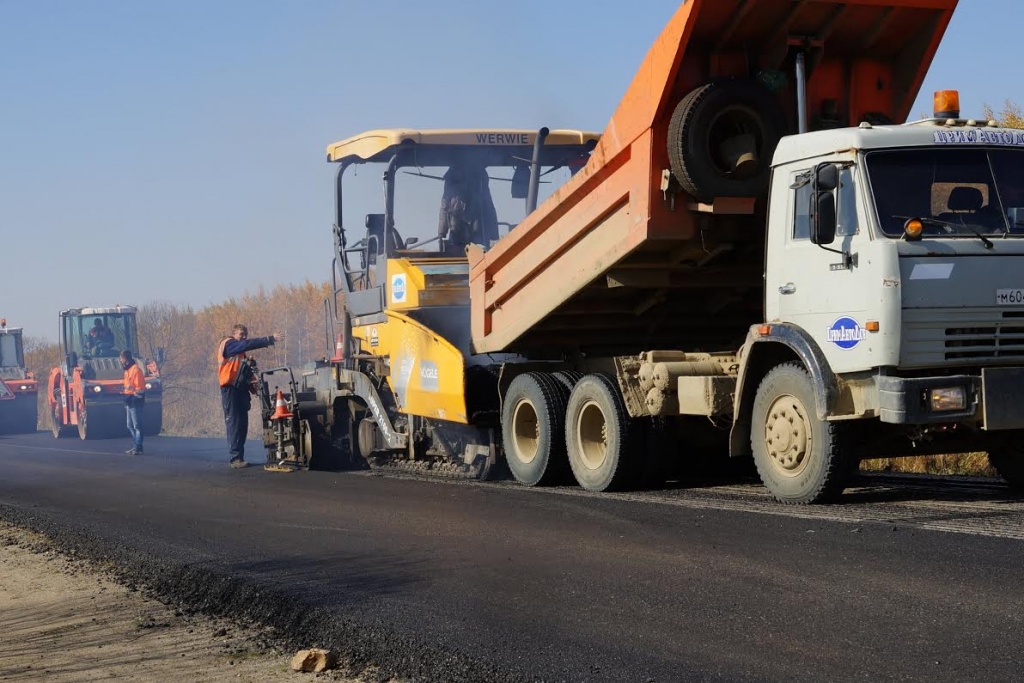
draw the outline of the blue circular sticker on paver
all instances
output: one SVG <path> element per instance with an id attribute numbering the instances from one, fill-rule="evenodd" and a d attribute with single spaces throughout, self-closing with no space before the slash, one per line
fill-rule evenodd
<path id="1" fill-rule="evenodd" d="M 849 317 L 841 317 L 834 322 L 827 332 L 827 340 L 836 345 L 839 349 L 849 350 L 854 348 L 867 337 L 867 331 L 855 320 Z"/>
<path id="2" fill-rule="evenodd" d="M 404 303 L 406 300 L 406 278 L 405 274 L 397 274 L 392 276 L 392 300 L 396 303 Z"/>

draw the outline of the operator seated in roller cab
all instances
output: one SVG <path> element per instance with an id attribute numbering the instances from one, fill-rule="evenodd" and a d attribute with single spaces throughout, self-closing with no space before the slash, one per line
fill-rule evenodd
<path id="1" fill-rule="evenodd" d="M 446 251 L 461 255 L 469 244 L 478 244 L 487 247 L 499 238 L 498 219 L 489 186 L 489 177 L 485 167 L 456 161 L 443 176 L 444 185 L 439 220 L 438 235 L 446 243 Z"/>
<path id="2" fill-rule="evenodd" d="M 90 350 L 94 356 L 99 356 L 116 355 L 114 347 L 115 341 L 112 330 L 104 324 L 102 318 L 95 318 L 93 327 L 89 329 L 85 342 L 86 348 Z"/>

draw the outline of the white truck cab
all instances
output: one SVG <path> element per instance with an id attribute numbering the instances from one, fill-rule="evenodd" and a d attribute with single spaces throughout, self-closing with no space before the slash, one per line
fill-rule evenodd
<path id="1" fill-rule="evenodd" d="M 1024 477 L 1024 452 L 1012 432 L 1024 426 L 1024 131 L 999 128 L 992 122 L 964 121 L 956 115 L 902 125 L 874 126 L 806 133 L 782 139 L 774 156 L 765 271 L 766 323 L 752 333 L 752 342 L 785 337 L 807 347 L 802 360 L 814 382 L 817 416 L 792 434 L 767 418 L 763 433 L 755 407 L 751 428 L 756 460 L 759 441 L 770 461 L 784 464 L 793 437 L 806 440 L 797 450 L 810 446 L 816 421 L 834 423 L 872 417 L 875 427 L 846 427 L 845 443 L 889 442 L 891 449 L 914 448 L 923 454 L 986 449 L 999 472 L 1012 482 Z M 768 413 L 785 404 L 765 398 Z"/>

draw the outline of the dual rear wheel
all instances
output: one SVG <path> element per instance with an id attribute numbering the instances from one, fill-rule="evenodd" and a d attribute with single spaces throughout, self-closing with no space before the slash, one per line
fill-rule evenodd
<path id="1" fill-rule="evenodd" d="M 637 468 L 642 462 L 642 455 L 634 441 L 643 428 L 640 422 L 629 417 L 616 382 L 612 377 L 602 374 L 590 374 L 581 379 L 573 389 L 566 411 L 566 443 L 569 463 L 576 480 L 580 486 L 589 491 L 623 490 L 638 484 L 635 476 Z"/>
<path id="2" fill-rule="evenodd" d="M 534 372 L 516 376 L 506 393 L 502 414 L 503 437 L 507 463 L 516 481 L 529 486 L 568 483 L 572 478 L 587 491 L 623 490 L 639 484 L 645 458 L 645 451 L 638 439 L 647 433 L 644 423 L 629 416 L 614 378 L 603 374 L 583 375 L 571 372 L 550 374 Z"/>
<path id="3" fill-rule="evenodd" d="M 503 445 L 509 469 L 519 483 L 529 486 L 558 484 L 564 481 L 567 469 L 564 427 L 566 405 L 570 392 L 564 384 L 546 373 L 532 372 L 516 376 L 506 393 L 502 414 Z"/>

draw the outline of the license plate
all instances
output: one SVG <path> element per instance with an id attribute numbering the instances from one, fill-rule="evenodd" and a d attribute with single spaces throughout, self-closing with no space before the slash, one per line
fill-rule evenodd
<path id="1" fill-rule="evenodd" d="M 1019 305 L 1024 306 L 1024 289 L 1018 289 L 998 289 L 996 292 L 996 305 Z"/>

